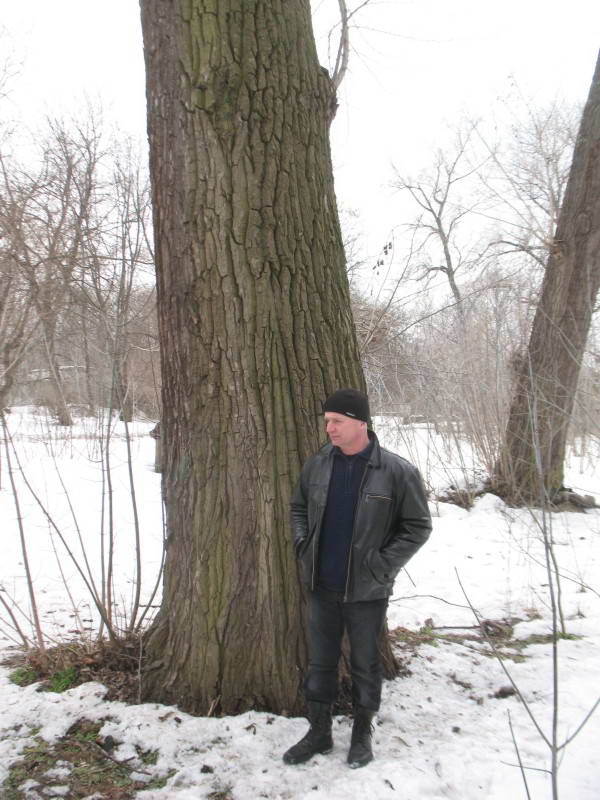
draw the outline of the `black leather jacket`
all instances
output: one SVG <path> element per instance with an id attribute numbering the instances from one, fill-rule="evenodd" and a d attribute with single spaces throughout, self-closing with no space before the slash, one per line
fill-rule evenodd
<path id="1" fill-rule="evenodd" d="M 396 575 L 428 538 L 431 530 L 431 518 L 420 474 L 412 464 L 399 456 L 381 447 L 374 433 L 369 430 L 369 437 L 375 441 L 359 492 L 348 564 L 344 599 L 348 602 L 374 600 L 391 595 Z M 326 504 L 335 448 L 328 444 L 306 461 L 292 498 L 291 511 L 294 548 L 299 561 L 302 579 L 311 589 L 315 589 L 317 577 L 319 537 Z"/>

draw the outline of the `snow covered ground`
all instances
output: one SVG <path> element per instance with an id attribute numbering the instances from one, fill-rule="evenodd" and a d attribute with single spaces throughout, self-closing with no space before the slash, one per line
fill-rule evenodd
<path id="1" fill-rule="evenodd" d="M 345 762 L 352 724 L 344 716 L 334 720 L 335 751 L 296 768 L 283 765 L 281 753 L 306 731 L 306 721 L 253 712 L 220 719 L 194 718 L 174 708 L 154 704 L 134 705 L 104 701 L 105 688 L 92 682 L 62 693 L 38 692 L 36 684 L 21 689 L 9 681 L 9 669 L 0 667 L 0 784 L 36 734 L 49 742 L 57 741 L 81 718 L 102 722 L 101 734 L 118 742 L 112 757 L 140 767 L 139 780 L 170 775 L 164 788 L 139 792 L 146 800 L 214 798 L 244 800 L 260 798 L 375 798 L 489 800 L 526 797 L 509 726 L 509 713 L 533 800 L 550 797 L 549 750 L 516 696 L 500 697 L 510 681 L 483 641 L 473 639 L 475 619 L 469 603 L 488 621 L 511 620 L 514 639 L 527 641 L 520 651 L 508 644 L 503 649 L 526 657 L 505 663 L 544 735 L 551 737 L 553 688 L 552 647 L 545 639 L 552 626 L 539 511 L 509 509 L 498 498 L 486 495 L 470 510 L 433 502 L 434 530 L 430 541 L 399 576 L 389 611 L 389 624 L 420 632 L 418 646 L 403 645 L 411 675 L 386 684 L 374 735 L 375 761 L 363 769 L 350 771 Z M 80 421 L 71 433 L 50 425 L 30 408 L 12 412 L 10 426 L 25 476 L 80 563 L 79 531 L 85 543 L 92 575 L 100 575 L 102 519 L 107 537 L 109 512 L 103 482 L 97 435 L 107 436 L 94 420 Z M 553 514 L 549 518 L 561 575 L 562 602 L 568 633 L 576 637 L 558 642 L 558 728 L 560 741 L 573 735 L 600 695 L 600 510 L 579 514 Z M 78 631 L 85 638 L 98 624 L 77 569 L 65 558 L 63 543 L 19 475 L 17 479 L 25 535 L 42 618 L 48 635 L 58 640 Z M 142 542 L 142 604 L 150 598 L 160 564 L 162 529 L 159 478 L 153 470 L 154 441 L 147 435 L 151 423 L 131 425 L 133 472 Z M 115 577 L 123 619 L 130 608 L 135 586 L 133 518 L 123 423 L 115 423 L 111 436 L 115 544 Z M 559 787 L 562 800 L 596 800 L 600 795 L 600 709 L 561 753 Z M 0 505 L 2 552 L 0 583 L 5 601 L 29 614 L 15 507 L 2 450 Z M 431 452 L 444 452 L 427 431 L 419 431 L 427 480 L 440 487 L 449 470 L 461 471 L 447 452 L 434 462 Z M 567 483 L 591 494 L 599 490 L 592 457 L 571 457 Z M 42 790 L 33 780 L 23 797 L 70 796 L 68 768 L 56 771 L 56 783 Z M 0 653 L 10 651 L 12 633 L 5 622 L 0 628 Z M 139 751 L 156 751 L 155 764 L 138 763 Z M 383 431 L 386 445 L 394 447 L 392 428 Z M 16 612 L 28 635 L 31 626 Z"/>

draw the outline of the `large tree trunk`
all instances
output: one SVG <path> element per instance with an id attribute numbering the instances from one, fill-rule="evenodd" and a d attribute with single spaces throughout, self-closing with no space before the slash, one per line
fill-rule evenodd
<path id="1" fill-rule="evenodd" d="M 537 503 L 551 501 L 562 484 L 567 431 L 573 407 L 575 393 L 595 300 L 600 283 L 600 61 L 599 57 L 575 147 L 572 166 L 558 223 L 553 249 L 549 258 L 527 352 L 523 358 L 510 411 L 503 450 L 495 475 L 496 488 L 513 503 Z"/>
<path id="2" fill-rule="evenodd" d="M 288 501 L 301 464 L 323 439 L 320 427 L 321 401 L 339 386 L 365 386 L 353 327 L 332 175 L 327 128 L 335 98 L 329 78 L 317 61 L 307 0 L 142 0 L 154 217 L 163 396 L 164 487 L 168 532 L 163 604 L 148 639 L 149 661 L 144 680 L 144 696 L 178 704 L 196 713 L 237 712 L 250 707 L 294 711 L 300 708 L 301 678 L 306 656 L 299 581 L 288 533 Z"/>

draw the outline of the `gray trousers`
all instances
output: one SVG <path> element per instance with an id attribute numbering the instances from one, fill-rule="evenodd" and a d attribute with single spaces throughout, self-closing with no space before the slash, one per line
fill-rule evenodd
<path id="1" fill-rule="evenodd" d="M 378 650 L 378 639 L 386 618 L 388 599 L 349 603 L 343 603 L 343 595 L 318 588 L 309 595 L 308 633 L 309 647 L 309 669 L 304 683 L 305 699 L 330 704 L 335 703 L 337 688 L 337 673 L 344 630 L 347 631 L 350 644 L 350 662 L 353 702 L 375 712 L 379 709 L 381 697 L 382 673 Z"/>

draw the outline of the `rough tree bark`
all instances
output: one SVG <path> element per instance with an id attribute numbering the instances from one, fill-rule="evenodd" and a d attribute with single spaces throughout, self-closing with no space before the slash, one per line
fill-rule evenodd
<path id="1" fill-rule="evenodd" d="M 163 475 L 168 531 L 163 603 L 147 641 L 148 663 L 144 680 L 144 696 L 175 703 L 196 713 L 234 713 L 251 707 L 293 712 L 301 709 L 301 675 L 306 656 L 302 623 L 301 592 L 288 532 L 289 497 L 303 460 L 324 441 L 320 425 L 321 402 L 330 391 L 345 385 L 364 387 L 350 304 L 332 175 L 327 128 L 336 99 L 328 74 L 318 65 L 307 0 L 141 0 L 147 79 L 148 119 L 154 210 L 159 325 L 162 358 L 164 471 Z"/>
<path id="2" fill-rule="evenodd" d="M 562 485 L 567 430 L 573 407 L 575 392 L 597 292 L 600 285 L 600 60 L 599 56 L 575 147 L 572 165 L 551 253 L 548 260 L 539 303 L 534 320 L 528 348 L 522 361 L 510 410 L 503 448 L 494 479 L 495 488 L 514 504 L 551 502 Z M 543 487 L 539 474 L 543 472 Z"/>

